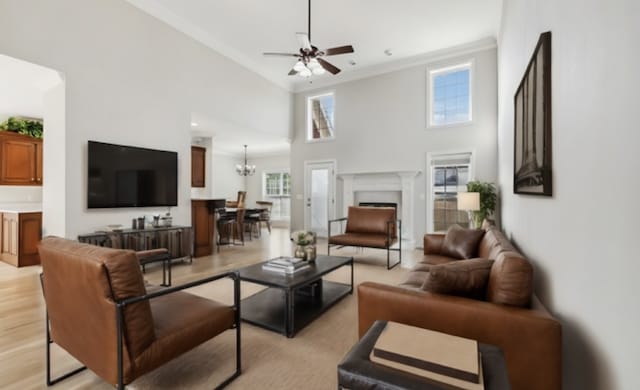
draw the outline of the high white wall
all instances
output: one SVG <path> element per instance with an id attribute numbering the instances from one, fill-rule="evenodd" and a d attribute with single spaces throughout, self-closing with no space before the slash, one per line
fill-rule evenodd
<path id="1" fill-rule="evenodd" d="M 290 94 L 245 68 L 216 53 L 123 1 L 107 0 L 2 0 L 0 15 L 0 53 L 62 71 L 66 78 L 66 135 L 64 151 L 50 151 L 50 157 L 66 160 L 65 171 L 50 172 L 46 180 L 65 190 L 65 236 L 70 237 L 115 223 L 126 224 L 138 215 L 167 211 L 163 208 L 88 210 L 86 204 L 87 140 L 93 140 L 173 151 L 178 151 L 178 207 L 172 208 L 175 224 L 190 224 L 190 112 L 200 112 L 209 117 L 236 124 L 241 128 L 287 136 L 290 130 Z"/>
<path id="2" fill-rule="evenodd" d="M 251 158 L 249 163 L 256 166 L 256 173 L 252 176 L 246 177 L 247 203 L 248 207 L 255 207 L 255 201 L 263 200 L 263 174 L 267 171 L 288 171 L 290 168 L 290 154 L 286 152 L 281 154 Z"/>
<path id="3" fill-rule="evenodd" d="M 236 164 L 243 164 L 243 158 L 239 156 L 225 154 L 217 151 L 213 150 L 212 157 L 212 197 L 217 199 L 222 198 L 229 200 L 237 200 L 237 191 L 244 191 L 246 187 L 245 177 L 239 176 L 236 172 Z"/>
<path id="4" fill-rule="evenodd" d="M 637 159 L 640 140 L 637 116 L 637 92 L 640 82 L 637 66 L 640 61 L 640 3 L 634 0 L 590 1 L 574 0 L 542 0 L 536 1 L 510 0 L 504 2 L 502 26 L 499 41 L 499 180 L 502 190 L 502 219 L 505 230 L 535 265 L 537 294 L 563 324 L 564 389 L 640 389 L 638 366 L 640 359 L 640 340 L 637 336 L 640 320 L 638 307 L 640 263 L 637 256 L 638 220 L 640 213 L 638 170 L 640 164 Z M 553 197 L 513 195 L 513 97 L 541 32 L 552 30 L 552 109 Z"/>
<path id="5" fill-rule="evenodd" d="M 494 182 L 497 178 L 497 142 L 496 138 L 497 120 L 497 66 L 496 49 L 484 50 L 455 56 L 373 77 L 341 84 L 328 88 L 298 93 L 295 97 L 294 139 L 291 148 L 292 198 L 292 230 L 303 228 L 304 160 L 337 159 L 337 173 L 348 173 L 382 171 L 422 171 L 416 178 L 416 209 L 414 239 L 421 243 L 421 237 L 426 231 L 426 152 L 474 150 L 476 154 L 475 178 L 480 180 Z M 475 63 L 473 85 L 473 124 L 426 130 L 427 90 L 427 69 L 459 64 L 472 59 Z M 335 115 L 336 137 L 335 141 L 306 143 L 306 97 L 325 91 L 335 91 Z M 337 179 L 337 215 L 342 209 L 342 182 Z"/>

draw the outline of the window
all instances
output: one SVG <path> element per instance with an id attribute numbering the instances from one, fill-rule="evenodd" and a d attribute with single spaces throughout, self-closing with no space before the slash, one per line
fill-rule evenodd
<path id="1" fill-rule="evenodd" d="M 263 199 L 274 202 L 271 212 L 271 218 L 275 220 L 282 219 L 288 219 L 290 215 L 290 196 L 291 182 L 289 172 L 283 171 L 271 171 L 263 173 Z"/>
<path id="2" fill-rule="evenodd" d="M 327 94 L 312 96 L 307 98 L 307 141 L 317 141 L 335 139 L 334 115 L 335 101 L 333 93 L 325 93 Z"/>
<path id="3" fill-rule="evenodd" d="M 472 121 L 472 62 L 462 64 L 450 67 L 431 70 L 429 72 L 429 108 L 428 121 L 429 127 L 443 126 L 468 122 Z"/>
<path id="4" fill-rule="evenodd" d="M 428 162 L 431 173 L 431 186 L 430 203 L 428 207 L 431 223 L 431 232 L 445 232 L 451 225 L 458 224 L 465 227 L 468 226 L 468 215 L 466 211 L 458 210 L 457 203 L 457 192 L 466 192 L 466 183 L 471 180 L 471 153 L 460 153 L 458 154 L 444 154 L 433 156 Z"/>

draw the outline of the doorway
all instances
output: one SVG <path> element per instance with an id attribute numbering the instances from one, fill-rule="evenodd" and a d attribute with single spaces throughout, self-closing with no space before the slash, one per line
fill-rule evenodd
<path id="1" fill-rule="evenodd" d="M 304 177 L 305 187 L 304 194 L 305 204 L 304 225 L 306 230 L 315 232 L 318 237 L 327 237 L 328 233 L 327 229 L 329 220 L 335 217 L 335 168 L 336 164 L 335 160 L 326 160 L 324 161 L 304 161 L 305 173 Z"/>
<path id="2" fill-rule="evenodd" d="M 33 210 L 42 210 L 42 234 L 66 237 L 66 175 L 65 164 L 67 159 L 66 154 L 65 93 L 65 82 L 63 74 L 53 69 L 5 55 L 0 55 L 0 110 L 0 125 L 3 129 L 4 139 L 1 143 L 4 151 L 0 164 L 4 175 L 0 189 L 0 203 L 26 203 Z"/>

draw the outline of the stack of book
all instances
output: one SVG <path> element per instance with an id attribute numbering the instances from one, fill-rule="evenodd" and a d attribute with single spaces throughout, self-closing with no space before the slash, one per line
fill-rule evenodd
<path id="1" fill-rule="evenodd" d="M 262 266 L 263 270 L 271 271 L 286 274 L 295 274 L 301 272 L 310 268 L 309 263 L 299 258 L 287 257 L 278 257 L 267 262 Z"/>
<path id="2" fill-rule="evenodd" d="M 388 322 L 384 330 L 379 337 L 370 355 L 370 360 L 375 363 L 420 376 L 430 382 L 438 384 L 450 389 L 473 390 L 484 390 L 484 384 L 481 360 L 477 341 L 420 328 L 392 322 Z"/>

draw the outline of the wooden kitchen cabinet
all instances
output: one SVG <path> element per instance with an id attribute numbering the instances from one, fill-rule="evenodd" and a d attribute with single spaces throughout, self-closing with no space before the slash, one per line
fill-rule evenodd
<path id="1" fill-rule="evenodd" d="M 5 131 L 0 131 L 0 185 L 24 185 L 41 186 L 43 181 L 43 141 L 40 139 Z"/>
<path id="2" fill-rule="evenodd" d="M 41 239 L 42 231 L 42 212 L 36 212 L 16 213 L 10 212 L 5 212 L 1 214 L 0 242 L 0 260 L 18 267 L 41 264 L 37 248 L 37 246 Z"/>
<path id="3" fill-rule="evenodd" d="M 191 186 L 201 188 L 205 187 L 206 155 L 206 148 L 195 146 L 191 146 Z"/>

